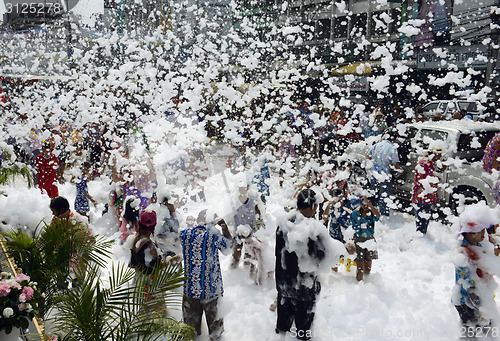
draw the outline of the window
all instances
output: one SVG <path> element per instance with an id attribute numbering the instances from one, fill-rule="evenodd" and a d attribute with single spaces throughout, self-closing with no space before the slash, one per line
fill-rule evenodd
<path id="1" fill-rule="evenodd" d="M 334 19 L 333 34 L 333 38 L 347 38 L 348 34 L 348 20 L 347 16 L 340 16 L 342 17 L 337 17 Z"/>
<path id="2" fill-rule="evenodd" d="M 400 28 L 401 22 L 401 9 L 399 8 L 392 8 L 390 14 L 391 12 L 391 15 L 392 21 L 390 25 L 389 32 L 391 34 L 397 34 L 399 33 L 398 30 Z"/>
<path id="3" fill-rule="evenodd" d="M 458 151 L 479 150 L 484 151 L 488 143 L 495 135 L 499 131 L 489 131 L 485 132 L 473 132 L 469 134 L 462 134 L 459 139 L 458 146 Z"/>
<path id="4" fill-rule="evenodd" d="M 431 103 L 427 105 L 425 105 L 422 109 L 422 111 L 426 112 L 427 111 L 433 111 L 437 109 L 439 103 L 437 102 L 433 103 Z"/>
<path id="5" fill-rule="evenodd" d="M 351 29 L 350 36 L 353 38 L 360 37 L 358 38 L 365 36 L 367 32 L 367 13 L 360 13 L 362 14 L 357 14 L 353 16 Z"/>
<path id="6" fill-rule="evenodd" d="M 476 102 L 472 102 L 460 101 L 457 103 L 461 110 L 464 110 L 468 112 L 474 112 L 478 111 L 477 108 L 477 104 Z"/>
<path id="7" fill-rule="evenodd" d="M 320 40 L 321 39 L 328 39 L 330 38 L 331 26 L 331 20 L 329 19 L 322 19 L 317 21 L 316 25 L 316 29 L 315 36 L 316 34 L 316 39 Z"/>
<path id="8" fill-rule="evenodd" d="M 469 162 L 474 162 L 481 161 L 484 155 L 484 151 L 488 143 L 495 135 L 499 131 L 488 131 L 484 132 L 473 132 L 466 134 L 462 134 L 459 139 L 457 149 L 457 158 L 464 159 Z"/>
<path id="9" fill-rule="evenodd" d="M 416 139 L 416 143 L 417 145 L 415 150 L 419 155 L 423 155 L 428 149 L 430 144 L 435 141 L 443 141 L 447 142 L 448 138 L 448 133 L 443 131 L 427 129 L 422 129 Z"/>
<path id="10" fill-rule="evenodd" d="M 385 22 L 389 19 L 387 12 L 381 11 L 376 11 L 378 12 L 373 12 L 371 16 L 370 27 L 370 36 L 375 37 L 381 36 L 385 34 L 389 31 L 389 27 L 390 23 Z"/>
<path id="11" fill-rule="evenodd" d="M 438 111 L 442 112 L 443 113 L 445 112 L 448 105 L 449 104 L 445 102 L 441 102 L 438 107 Z"/>
<path id="12" fill-rule="evenodd" d="M 303 23 L 303 37 L 305 41 L 312 41 L 315 35 L 315 23 L 313 22 L 307 22 Z"/>

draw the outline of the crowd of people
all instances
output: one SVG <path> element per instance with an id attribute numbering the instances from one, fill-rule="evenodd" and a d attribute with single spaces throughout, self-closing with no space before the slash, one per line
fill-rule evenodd
<path id="1" fill-rule="evenodd" d="M 77 219 L 91 225 L 90 202 L 97 209 L 101 203 L 105 211 L 116 215 L 120 233 L 117 242 L 130 250 L 130 265 L 140 272 L 150 274 L 158 264 L 183 260 L 186 278 L 184 286 L 182 308 L 184 321 L 201 334 L 201 320 L 204 312 L 211 340 L 218 340 L 224 331 L 223 320 L 218 311 L 218 299 L 223 295 L 222 274 L 218 252 L 232 256 L 231 268 L 239 267 L 243 256 L 243 265 L 248 267 L 250 276 L 257 286 L 274 275 L 278 298 L 272 308 L 277 312 L 276 333 L 283 334 L 291 331 L 295 322 L 295 333 L 299 339 L 310 339 L 315 306 L 321 287 L 317 274 L 325 262 L 329 270 L 336 272 L 341 264 L 356 267 L 356 280 L 362 281 L 371 274 L 372 262 L 378 258 L 376 235 L 377 221 L 391 215 L 392 200 L 391 189 L 394 179 L 401 171 L 394 126 L 409 119 L 396 107 L 388 114 L 381 103 L 371 111 L 352 118 L 347 110 L 330 111 L 320 106 L 308 107 L 301 102 L 297 112 L 284 115 L 283 124 L 277 127 L 276 139 L 269 138 L 269 144 L 256 155 L 245 153 L 245 147 L 255 147 L 249 142 L 232 144 L 246 162 L 237 163 L 229 157 L 226 164 L 232 171 L 245 173 L 244 180 L 238 183 L 234 210 L 229 217 L 221 215 L 208 205 L 184 218 L 177 210 L 187 199 L 204 203 L 203 179 L 197 159 L 204 157 L 196 148 L 187 152 L 191 161 L 185 163 L 186 174 L 194 177 L 191 182 L 192 188 L 180 194 L 164 190 L 164 184 L 158 183 L 155 167 L 148 153 L 148 143 L 140 130 L 124 134 L 115 129 L 96 123 L 87 124 L 83 129 L 73 129 L 64 121 L 49 129 L 50 135 L 32 130 L 25 144 L 13 141 L 20 157 L 34 168 L 39 189 L 50 198 L 54 217 Z M 459 230 L 467 262 L 457 267 L 457 293 L 453 298 L 463 324 L 472 327 L 489 325 L 488 314 L 482 314 L 483 295 L 476 292 L 482 282 L 490 278 L 478 262 L 481 248 L 485 248 L 485 229 L 493 237 L 496 217 L 480 222 L 466 211 L 461 219 Z M 427 233 L 432 205 L 436 204 L 438 180 L 446 168 L 440 160 L 445 152 L 441 146 L 431 144 L 419 161 L 415 170 L 412 201 L 415 205 L 416 229 L 423 234 Z M 285 182 L 294 183 L 284 217 L 277 224 L 275 247 L 275 267 L 270 272 L 263 264 L 266 256 L 264 243 L 258 239 L 257 231 L 265 226 L 263 219 L 272 186 L 285 187 Z M 366 157 L 371 161 L 369 185 L 363 186 L 351 180 L 353 164 L 347 159 L 334 160 L 331 156 L 342 153 L 348 144 L 367 138 L 376 140 Z M 108 202 L 98 203 L 89 192 L 88 182 L 101 176 L 109 176 L 112 188 Z M 72 176 L 75 184 L 74 212 L 70 210 L 68 200 L 59 196 L 58 184 Z M 246 161 L 248 155 L 252 155 L 254 160 Z M 277 182 L 270 181 L 275 174 Z"/>

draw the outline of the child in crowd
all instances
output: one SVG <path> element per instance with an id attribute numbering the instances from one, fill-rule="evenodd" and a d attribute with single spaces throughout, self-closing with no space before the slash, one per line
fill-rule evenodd
<path id="1" fill-rule="evenodd" d="M 147 207 L 141 214 L 137 224 L 137 232 L 129 237 L 124 246 L 130 249 L 130 259 L 129 266 L 135 269 L 137 273 L 141 273 L 153 277 L 153 273 L 156 267 L 164 266 L 170 262 L 179 260 L 175 253 L 171 254 L 166 257 L 162 256 L 161 252 L 152 239 L 157 222 L 157 216 L 155 211 Z M 151 306 L 150 310 L 162 315 L 166 315 L 166 309 L 165 302 L 159 301 L 158 303 Z M 148 284 L 145 289 L 144 297 L 147 302 L 152 299 L 152 295 L 149 291 L 150 286 Z"/>
<path id="2" fill-rule="evenodd" d="M 53 215 L 50 224 L 64 223 L 64 229 L 73 228 L 77 231 L 81 231 L 84 232 L 87 238 L 92 238 L 92 233 L 88 226 L 86 219 L 77 213 L 71 212 L 69 201 L 65 198 L 61 196 L 56 197 L 51 199 L 49 207 Z M 74 273 L 82 273 L 85 269 L 85 265 L 83 268 L 81 263 L 72 258 L 69 263 L 69 270 L 64 277 L 67 285 L 69 280 L 74 286 L 76 283 Z M 80 240 L 80 242 L 85 242 L 84 240 Z"/>
<path id="3" fill-rule="evenodd" d="M 270 160 L 274 159 L 272 151 L 272 147 L 266 146 L 262 154 L 256 159 L 254 164 L 252 168 L 255 175 L 252 181 L 253 184 L 256 184 L 258 191 L 260 195 L 261 202 L 265 204 L 267 198 L 270 194 L 270 185 L 269 187 L 270 179 L 270 171 L 269 166 Z"/>
<path id="4" fill-rule="evenodd" d="M 264 243 L 255 236 L 249 226 L 243 225 L 237 229 L 237 239 L 243 242 L 244 258 L 243 265 L 250 268 L 249 269 L 250 276 L 256 285 L 262 285 L 265 279 L 271 277 L 273 272 L 272 268 L 273 264 L 267 264 L 266 261 L 274 258 Z"/>
<path id="5" fill-rule="evenodd" d="M 347 187 L 338 187 L 331 190 L 329 193 L 332 198 L 328 203 L 322 215 L 323 220 L 327 222 L 327 226 L 331 237 L 345 244 L 344 236 L 343 232 L 351 225 L 351 216 L 353 209 L 354 201 L 348 199 Z M 345 263 L 349 272 L 350 270 L 350 264 L 352 264 L 352 260 L 344 261 L 342 257 L 341 262 L 346 262 Z M 337 265 L 331 269 L 336 272 L 339 270 Z"/>
<path id="6" fill-rule="evenodd" d="M 156 231 L 156 240 L 160 248 L 164 253 L 166 255 L 171 255 L 180 252 L 180 247 L 178 234 L 180 225 L 180 219 L 175 206 L 178 201 L 176 197 L 175 200 L 171 194 L 165 194 L 160 197 L 159 205 L 160 205 L 158 213 L 160 219 L 160 224 L 158 224 Z"/>
<path id="7" fill-rule="evenodd" d="M 470 331 L 475 333 L 481 330 L 481 327 L 490 325 L 492 316 L 496 311 L 496 305 L 494 299 L 494 282 L 491 274 L 487 273 L 489 263 L 493 265 L 498 262 L 493 244 L 485 240 L 485 230 L 499 223 L 499 218 L 485 205 L 481 203 L 467 207 L 459 217 L 459 234 L 462 238 L 460 253 L 464 256 L 457 261 L 455 275 L 456 284 L 453 293 L 452 301 L 459 314 L 463 327 L 472 329 L 465 331 L 468 336 Z"/>
<path id="8" fill-rule="evenodd" d="M 174 200 L 171 195 L 164 195 L 160 201 L 160 205 L 165 207 L 169 210 L 167 216 L 163 218 L 163 224 L 158 233 L 158 235 L 162 235 L 170 233 L 178 233 L 179 229 L 179 221 L 176 210 Z"/>
<path id="9" fill-rule="evenodd" d="M 238 183 L 238 203 L 239 205 L 234 216 L 234 224 L 237 232 L 240 226 L 249 226 L 252 234 L 258 229 L 257 222 L 260 216 L 260 212 L 258 206 L 257 201 L 249 196 L 247 183 L 243 180 Z M 236 268 L 238 266 L 241 256 L 243 245 L 243 241 L 237 241 L 234 243 L 233 254 L 232 268 Z"/>
<path id="10" fill-rule="evenodd" d="M 124 209 L 120 218 L 121 223 L 119 231 L 123 233 L 119 236 L 119 240 L 123 243 L 127 240 L 128 236 L 138 231 L 138 225 L 140 212 L 138 202 L 140 200 L 132 196 L 126 198 L 124 206 Z"/>
<path id="11" fill-rule="evenodd" d="M 134 242 L 129 244 L 128 239 L 126 246 L 130 247 L 131 251 L 131 257 L 129 266 L 134 268 L 138 271 L 148 274 L 152 273 L 157 263 L 162 261 L 161 253 L 159 251 L 151 238 L 154 233 L 157 221 L 157 216 L 155 211 L 146 210 L 141 213 L 140 218 L 137 223 L 137 233 L 130 238 Z"/>
<path id="12" fill-rule="evenodd" d="M 349 253 L 352 253 L 355 249 L 357 256 L 355 260 L 357 268 L 356 279 L 359 281 L 363 280 L 364 275 L 369 275 L 371 271 L 372 260 L 378 259 L 378 254 L 376 250 L 376 245 L 374 235 L 375 222 L 380 218 L 380 213 L 373 205 L 371 200 L 364 196 L 359 208 L 353 211 L 351 218 L 351 225 L 354 232 L 353 240 L 354 244 L 349 242 L 347 246 Z"/>
<path id="13" fill-rule="evenodd" d="M 81 225 L 83 227 L 87 227 L 87 223 L 84 218 L 80 215 L 75 213 L 70 210 L 70 205 L 67 199 L 58 195 L 57 197 L 51 199 L 49 207 L 53 215 L 52 222 L 56 221 L 58 219 L 66 220 L 73 226 L 77 225 Z"/>
<path id="14" fill-rule="evenodd" d="M 89 193 L 88 190 L 87 180 L 90 174 L 90 163 L 84 162 L 81 168 L 81 176 L 78 177 L 75 182 L 77 195 L 76 193 L 74 206 L 76 211 L 81 215 L 86 217 L 89 219 L 88 215 L 90 210 L 89 203 L 89 199 L 95 207 L 97 203 Z"/>

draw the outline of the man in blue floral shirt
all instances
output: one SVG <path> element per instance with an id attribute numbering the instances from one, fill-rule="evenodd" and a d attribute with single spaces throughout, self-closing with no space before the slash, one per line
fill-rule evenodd
<path id="1" fill-rule="evenodd" d="M 218 251 L 227 254 L 231 253 L 232 239 L 227 226 L 222 219 L 216 223 L 222 227 L 222 235 L 215 227 L 215 223 L 206 223 L 206 211 L 201 211 L 197 221 L 198 225 L 180 231 L 180 239 L 183 251 L 185 275 L 188 279 L 184 282 L 184 293 L 182 307 L 184 323 L 194 327 L 199 336 L 201 332 L 201 319 L 204 311 L 210 335 L 210 340 L 218 340 L 224 331 L 223 320 L 217 313 L 217 305 L 218 299 L 223 293 L 223 286 Z"/>

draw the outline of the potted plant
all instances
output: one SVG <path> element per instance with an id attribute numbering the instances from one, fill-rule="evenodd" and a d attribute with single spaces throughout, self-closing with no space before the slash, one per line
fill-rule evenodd
<path id="1" fill-rule="evenodd" d="M 40 299 L 40 295 L 35 282 L 30 282 L 30 277 L 22 273 L 14 277 L 11 273 L 1 272 L 0 289 L 0 340 L 13 340 L 17 341 L 19 335 L 16 330 L 20 328 L 27 329 L 29 325 L 29 321 L 35 316 L 35 312 L 37 308 L 37 303 Z"/>
<path id="2" fill-rule="evenodd" d="M 76 263 L 81 264 L 83 269 L 90 261 L 101 265 L 105 264 L 105 257 L 109 252 L 108 248 L 112 241 L 108 241 L 101 237 L 91 236 L 85 226 L 80 223 L 74 223 L 61 219 L 56 219 L 49 224 L 43 223 L 36 227 L 32 235 L 25 227 L 20 227 L 1 234 L 6 238 L 5 243 L 9 256 L 13 258 L 16 265 L 34 281 L 38 283 L 38 288 L 43 297 L 38 307 L 39 315 L 42 319 L 46 318 L 53 301 L 54 294 L 67 287 L 69 279 L 73 274 Z M 44 226 L 39 230 L 40 225 Z"/>
<path id="3" fill-rule="evenodd" d="M 89 235 L 87 230 L 81 225 L 69 225 L 64 221 L 56 220 L 50 224 L 45 224 L 41 232 L 35 231 L 32 236 L 23 228 L 4 233 L 8 253 L 23 270 L 32 272 L 37 279 L 39 291 L 45 294 L 39 305 L 40 316 L 50 321 L 51 327 L 47 332 L 62 341 L 123 341 L 132 340 L 136 341 L 161 340 L 192 340 L 194 336 L 193 329 L 168 315 L 166 308 L 180 304 L 180 294 L 171 291 L 176 288 L 182 286 L 184 279 L 182 265 L 178 263 L 168 263 L 155 269 L 152 275 L 144 275 L 125 265 L 112 266 L 108 279 L 103 280 L 102 269 L 107 263 L 111 241 Z M 158 309 L 161 305 L 166 309 Z"/>
<path id="4" fill-rule="evenodd" d="M 77 276 L 78 285 L 74 289 L 59 292 L 56 296 L 53 308 L 57 310 L 57 316 L 53 325 L 54 331 L 60 341 L 123 341 L 190 340 L 194 339 L 194 328 L 169 316 L 167 308 L 180 304 L 180 294 L 173 292 L 172 289 L 182 286 L 184 279 L 182 266 L 179 261 L 166 264 L 159 264 L 151 275 L 142 274 L 124 264 L 118 265 L 113 264 L 108 278 L 104 278 L 98 265 L 92 264 L 82 273 Z"/>

